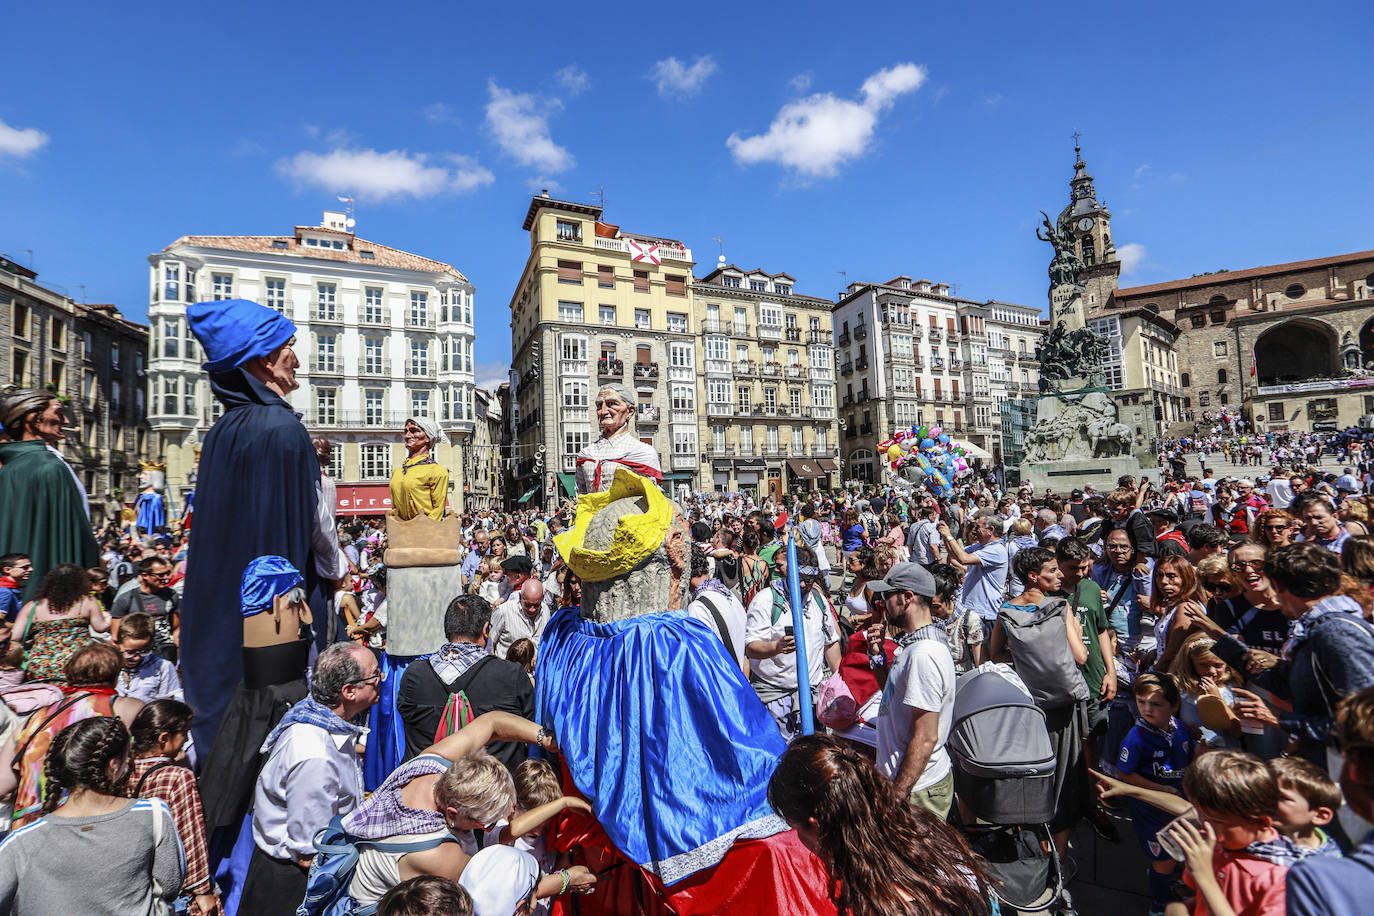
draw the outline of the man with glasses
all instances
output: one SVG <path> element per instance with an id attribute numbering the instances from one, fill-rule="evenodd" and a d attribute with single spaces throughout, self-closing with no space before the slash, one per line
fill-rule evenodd
<path id="1" fill-rule="evenodd" d="M 479 584 L 476 580 L 478 570 L 483 559 L 489 554 L 489 535 L 485 528 L 475 526 L 472 536 L 472 545 L 460 568 L 460 576 L 464 586 L 474 591 Z"/>
<path id="2" fill-rule="evenodd" d="M 111 637 L 118 642 L 121 619 L 135 611 L 148 615 L 154 624 L 153 652 L 171 662 L 176 662 L 179 624 L 179 602 L 176 593 L 166 585 L 172 573 L 168 560 L 152 555 L 139 562 L 139 582 L 137 587 L 121 593 L 115 599 L 109 611 L 113 619 Z"/>
<path id="3" fill-rule="evenodd" d="M 912 805 L 925 808 L 943 820 L 952 806 L 954 786 L 951 763 L 945 745 L 951 724 L 955 687 L 955 670 L 944 627 L 933 620 L 931 603 L 937 592 L 936 580 L 920 563 L 897 563 L 884 578 L 869 585 L 884 608 L 888 625 L 898 630 L 897 643 L 901 648 L 890 673 L 881 667 L 874 670 L 883 692 L 877 726 L 877 767 Z"/>
<path id="4" fill-rule="evenodd" d="M 363 775 L 356 745 L 367 730 L 352 723 L 378 701 L 382 673 L 377 658 L 367 649 L 354 643 L 335 643 L 320 653 L 312 670 L 309 695 L 291 707 L 263 745 L 267 758 L 256 781 L 252 819 L 253 850 L 238 911 L 266 916 L 292 916 L 305 895 L 307 875 L 315 855 L 314 836 L 336 816 L 350 813 L 364 798 Z"/>
<path id="5" fill-rule="evenodd" d="M 28 555 L 21 553 L 10 553 L 0 557 L 0 618 L 10 623 L 14 622 L 22 605 L 22 591 L 32 572 L 32 562 Z"/>

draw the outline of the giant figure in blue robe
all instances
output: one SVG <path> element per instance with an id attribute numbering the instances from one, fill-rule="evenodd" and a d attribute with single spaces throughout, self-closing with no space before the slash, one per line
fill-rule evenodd
<path id="1" fill-rule="evenodd" d="M 181 661 L 187 702 L 197 711 L 193 731 L 197 747 L 210 750 L 226 708 L 244 676 L 240 582 L 252 559 L 267 555 L 283 557 L 306 576 L 307 587 L 313 587 L 314 565 L 310 558 L 318 495 L 319 465 L 307 431 L 284 396 L 296 387 L 295 370 L 299 363 L 291 349 L 296 326 L 273 310 L 242 299 L 196 303 L 187 308 L 191 329 L 205 348 L 212 392 L 225 409 L 204 439 L 197 478 L 195 524 L 191 527 L 185 587 L 181 607 Z"/>

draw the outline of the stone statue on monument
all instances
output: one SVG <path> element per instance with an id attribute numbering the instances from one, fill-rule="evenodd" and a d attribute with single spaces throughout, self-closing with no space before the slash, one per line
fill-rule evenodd
<path id="1" fill-rule="evenodd" d="M 1056 253 L 1049 266 L 1049 274 L 1051 281 L 1051 290 L 1057 287 L 1068 285 L 1078 286 L 1078 276 L 1085 266 L 1083 261 L 1077 254 L 1072 237 L 1064 227 L 1056 225 L 1042 209 L 1044 235 L 1039 227 L 1035 230 L 1038 239 L 1051 243 Z"/>

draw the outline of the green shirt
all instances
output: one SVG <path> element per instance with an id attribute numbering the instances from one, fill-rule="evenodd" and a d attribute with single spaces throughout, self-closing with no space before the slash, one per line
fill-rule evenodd
<path id="1" fill-rule="evenodd" d="M 1099 638 L 1100 633 L 1109 628 L 1102 601 L 1102 593 L 1100 587 L 1090 579 L 1085 578 L 1078 584 L 1074 595 L 1070 596 L 1065 592 L 1055 593 L 1060 597 L 1068 598 L 1080 625 L 1088 654 L 1087 662 L 1079 668 L 1094 698 L 1100 695 L 1106 669 L 1106 662 L 1102 654 Z"/>

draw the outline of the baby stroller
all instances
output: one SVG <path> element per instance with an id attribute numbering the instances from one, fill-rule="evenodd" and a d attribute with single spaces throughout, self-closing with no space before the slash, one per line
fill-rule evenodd
<path id="1" fill-rule="evenodd" d="M 959 678 L 947 746 L 952 756 L 955 787 L 965 834 L 975 852 L 986 859 L 1003 911 L 1044 912 L 1058 905 L 1069 907 L 1062 871 L 1049 826 L 1054 813 L 1054 782 L 1055 760 L 1043 713 L 1029 696 L 995 670 L 973 671 Z"/>

